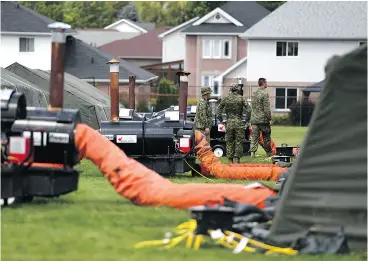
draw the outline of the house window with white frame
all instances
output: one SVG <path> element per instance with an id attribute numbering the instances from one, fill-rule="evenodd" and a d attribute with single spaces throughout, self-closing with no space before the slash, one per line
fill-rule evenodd
<path id="1" fill-rule="evenodd" d="M 218 75 L 213 74 L 209 74 L 207 75 L 203 75 L 202 78 L 202 86 L 204 86 L 211 87 L 212 91 L 212 95 L 214 96 L 218 96 L 222 93 L 220 91 L 219 82 L 217 81 L 215 81 L 215 79 Z"/>
<path id="2" fill-rule="evenodd" d="M 34 38 L 19 37 L 19 52 L 34 52 Z"/>
<path id="3" fill-rule="evenodd" d="M 205 59 L 230 59 L 231 57 L 231 40 L 229 39 L 204 39 L 203 42 L 203 52 L 202 57 Z"/>
<path id="4" fill-rule="evenodd" d="M 298 89 L 296 88 L 282 87 L 275 87 L 275 111 L 288 111 L 290 106 L 294 103 L 298 102 L 297 101 L 298 95 Z"/>
<path id="5" fill-rule="evenodd" d="M 276 42 L 276 56 L 298 56 L 298 42 L 288 41 L 280 41 Z"/>

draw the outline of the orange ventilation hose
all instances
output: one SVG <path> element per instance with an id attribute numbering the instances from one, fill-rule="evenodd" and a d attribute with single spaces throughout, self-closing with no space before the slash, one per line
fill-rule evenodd
<path id="1" fill-rule="evenodd" d="M 210 146 L 206 140 L 203 134 L 198 131 L 195 131 L 196 146 L 195 149 L 196 153 L 199 158 L 201 163 L 209 172 L 205 174 L 205 175 L 223 179 L 240 180 L 272 180 L 276 181 L 281 173 L 282 173 L 287 169 L 271 164 L 230 164 L 232 165 L 222 164 L 220 161 L 214 154 Z"/>
<path id="2" fill-rule="evenodd" d="M 276 153 L 276 145 L 272 139 L 271 140 L 271 151 L 274 156 Z M 263 147 L 264 143 L 262 132 L 260 132 L 259 144 Z M 249 128 L 250 132 L 250 137 L 252 133 L 252 126 L 251 124 Z"/>
<path id="3" fill-rule="evenodd" d="M 220 203 L 222 206 L 224 198 L 238 202 L 252 204 L 262 208 L 264 207 L 264 202 L 268 197 L 276 195 L 271 189 L 263 187 L 259 188 L 245 188 L 245 186 L 236 184 L 175 184 L 127 156 L 124 152 L 97 131 L 84 124 L 78 124 L 76 128 L 75 143 L 80 153 L 81 157 L 91 160 L 100 170 L 115 189 L 117 193 L 126 198 L 136 205 L 153 206 L 166 206 L 181 209 L 185 209 L 192 206 L 203 205 L 210 201 Z"/>

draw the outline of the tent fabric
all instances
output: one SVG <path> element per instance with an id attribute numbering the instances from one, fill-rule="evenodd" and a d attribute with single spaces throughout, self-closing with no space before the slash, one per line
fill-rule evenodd
<path id="1" fill-rule="evenodd" d="M 317 83 L 316 83 L 310 86 L 303 89 L 302 91 L 305 92 L 321 92 L 321 91 L 323 88 L 325 84 L 325 80 L 322 81 Z"/>
<path id="2" fill-rule="evenodd" d="M 363 46 L 352 52 L 334 59 L 326 66 L 325 88 L 323 89 L 311 120 L 310 126 L 302 145 L 298 158 L 292 166 L 277 208 L 270 234 L 270 239 L 281 242 L 292 241 L 310 231 L 321 237 L 332 236 L 343 226 L 350 248 L 354 250 L 363 250 L 367 248 L 367 111 L 367 46 Z"/>
<path id="3" fill-rule="evenodd" d="M 110 97 L 91 85 L 65 72 L 64 77 L 64 94 L 63 106 L 66 108 L 72 108 L 80 110 L 82 122 L 90 126 L 95 129 L 98 129 L 101 121 L 105 121 L 110 119 Z M 17 63 L 14 63 L 6 68 L 6 70 L 14 74 L 19 78 L 23 79 L 33 84 L 41 92 L 47 97 L 47 103 L 48 105 L 48 100 L 50 84 L 50 71 L 45 71 L 34 69 L 30 69 Z M 44 103 L 42 107 L 47 107 Z M 28 95 L 31 99 L 32 95 Z M 26 98 L 28 103 L 28 97 Z M 121 104 L 120 107 L 124 107 Z"/>
<path id="4" fill-rule="evenodd" d="M 27 101 L 27 105 L 34 107 L 46 107 L 48 103 L 48 98 L 37 86 L 32 83 L 27 81 L 12 73 L 0 67 L 1 71 L 1 76 L 0 81 L 1 85 L 1 89 L 12 89 L 24 93 Z"/>

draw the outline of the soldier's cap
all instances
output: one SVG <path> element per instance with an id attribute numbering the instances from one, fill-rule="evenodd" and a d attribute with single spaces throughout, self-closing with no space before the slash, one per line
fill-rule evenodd
<path id="1" fill-rule="evenodd" d="M 211 94 L 212 93 L 212 89 L 209 87 L 203 87 L 202 86 L 201 91 L 202 96 L 207 94 Z"/>

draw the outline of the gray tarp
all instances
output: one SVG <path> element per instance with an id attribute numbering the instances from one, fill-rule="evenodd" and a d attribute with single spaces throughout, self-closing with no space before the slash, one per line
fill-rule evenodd
<path id="1" fill-rule="evenodd" d="M 79 109 L 82 117 L 82 122 L 87 124 L 95 129 L 99 128 L 99 122 L 110 119 L 110 97 L 91 85 L 82 81 L 79 79 L 69 74 L 65 73 L 64 78 L 64 101 L 63 106 L 66 108 L 72 108 Z M 15 74 L 20 78 L 32 83 L 41 91 L 46 95 L 48 100 L 50 84 L 50 71 L 34 70 L 30 69 L 17 63 L 14 63 L 5 69 Z M 32 95 L 26 95 L 27 99 L 32 99 Z"/>
<path id="2" fill-rule="evenodd" d="M 328 65 L 326 74 L 325 85 L 315 109 L 307 134 L 303 142 L 299 156 L 291 170 L 278 206 L 269 237 L 277 241 L 287 241 L 294 240 L 309 229 L 315 230 L 319 236 L 333 235 L 338 231 L 340 226 L 344 226 L 350 248 L 357 250 L 362 250 L 367 248 L 367 46 L 358 49 L 337 59 Z"/>

